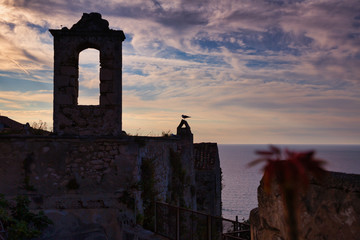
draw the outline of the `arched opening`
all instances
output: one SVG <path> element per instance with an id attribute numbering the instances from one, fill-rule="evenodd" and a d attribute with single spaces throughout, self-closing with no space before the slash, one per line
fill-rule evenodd
<path id="1" fill-rule="evenodd" d="M 79 82 L 78 105 L 99 105 L 99 99 L 100 91 L 99 87 L 100 81 L 99 77 L 100 67 L 100 53 L 97 49 L 89 48 L 84 50 L 79 53 L 79 79 L 78 77 Z"/>

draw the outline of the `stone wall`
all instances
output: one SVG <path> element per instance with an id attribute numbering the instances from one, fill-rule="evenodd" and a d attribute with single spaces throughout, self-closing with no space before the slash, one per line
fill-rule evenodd
<path id="1" fill-rule="evenodd" d="M 137 174 L 138 168 L 136 160 L 138 153 L 138 144 L 134 141 L 125 141 L 125 139 L 95 138 L 88 138 L 84 139 L 78 138 L 46 137 L 19 137 L 17 138 L 1 138 L 0 152 L 0 156 L 2 167 L 0 171 L 2 180 L 0 183 L 1 191 L 7 194 L 17 194 L 24 183 L 25 176 L 27 177 L 28 185 L 32 185 L 36 188 L 38 192 L 50 194 L 60 194 L 65 193 L 75 187 L 66 187 L 73 178 L 80 187 L 73 191 L 79 194 L 85 193 L 97 193 L 114 191 L 124 183 L 128 184 L 133 178 Z"/>
<path id="2" fill-rule="evenodd" d="M 30 207 L 34 210 L 45 210 L 46 214 L 56 222 L 55 226 L 47 230 L 47 236 L 54 236 L 60 232 L 74 235 L 89 231 L 104 231 L 112 239 L 120 239 L 117 233 L 126 234 L 126 228 L 130 229 L 128 232 L 131 236 L 131 228 L 135 225 L 137 216 L 144 213 L 141 187 L 138 183 L 149 179 L 141 179 L 141 166 L 144 159 L 153 159 L 155 175 L 154 199 L 165 202 L 171 194 L 168 180 L 172 178 L 173 170 L 170 161 L 170 151 L 178 154 L 186 171 L 186 177 L 189 181 L 189 186 L 185 187 L 184 199 L 186 205 L 196 208 L 196 199 L 194 195 L 186 194 L 195 183 L 193 174 L 193 164 L 188 162 L 193 160 L 189 155 L 192 151 L 192 144 L 187 143 L 176 136 L 167 138 L 159 137 L 133 137 L 125 136 L 121 138 L 111 137 L 71 137 L 49 136 L 34 137 L 28 136 L 0 136 L 0 193 L 5 194 L 7 198 L 11 199 L 17 195 L 28 195 L 32 202 Z M 189 170 L 187 166 L 192 166 Z"/>
<path id="3" fill-rule="evenodd" d="M 301 196 L 298 207 L 299 215 L 299 225 L 300 239 L 316 240 L 331 239 L 335 240 L 340 239 L 354 240 L 359 239 L 360 233 L 360 175 L 330 172 L 321 181 L 313 179 L 306 195 Z M 252 227 L 252 240 L 287 239 L 286 234 L 288 225 L 285 221 L 282 200 L 282 196 L 277 186 L 273 190 L 272 195 L 265 194 L 263 188 L 262 180 L 258 190 L 258 200 L 259 206 L 250 212 L 250 220 Z"/>
<path id="4" fill-rule="evenodd" d="M 194 145 L 194 154 L 196 178 L 196 186 L 197 207 L 198 211 L 207 213 L 214 216 L 221 216 L 222 212 L 221 191 L 221 173 L 220 162 L 217 145 L 216 143 L 199 143 Z"/>

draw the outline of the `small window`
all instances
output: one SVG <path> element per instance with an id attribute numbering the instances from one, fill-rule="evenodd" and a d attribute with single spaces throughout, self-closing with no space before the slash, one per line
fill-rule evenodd
<path id="1" fill-rule="evenodd" d="M 95 49 L 86 49 L 79 53 L 79 88 L 78 105 L 99 105 L 99 101 L 100 91 L 99 87 L 100 81 L 99 75 L 100 69 L 100 52 Z"/>

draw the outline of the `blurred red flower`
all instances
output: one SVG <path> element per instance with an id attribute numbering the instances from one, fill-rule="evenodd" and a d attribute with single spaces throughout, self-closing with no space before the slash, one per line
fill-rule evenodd
<path id="1" fill-rule="evenodd" d="M 269 151 L 259 151 L 255 152 L 261 157 L 249 163 L 248 166 L 253 166 L 262 162 L 266 163 L 263 169 L 264 173 L 263 180 L 264 186 L 264 190 L 268 195 L 271 191 L 271 186 L 274 181 L 278 184 L 282 195 L 285 212 L 285 218 L 288 225 L 288 229 L 289 239 L 294 240 L 298 240 L 298 230 L 297 225 L 298 219 L 297 208 L 298 204 L 297 203 L 300 192 L 305 191 L 309 183 L 310 176 L 319 177 L 323 175 L 326 172 L 323 167 L 326 161 L 314 158 L 315 151 L 299 152 L 290 151 L 286 149 L 283 152 L 277 147 L 271 145 Z"/>

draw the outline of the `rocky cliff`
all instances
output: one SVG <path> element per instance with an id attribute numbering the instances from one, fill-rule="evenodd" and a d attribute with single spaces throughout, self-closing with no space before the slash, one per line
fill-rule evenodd
<path id="1" fill-rule="evenodd" d="M 310 186 L 308 189 L 307 194 L 303 194 L 299 200 L 298 208 L 293 210 L 299 212 L 299 225 L 300 239 L 315 240 L 332 239 L 336 240 L 341 239 L 354 240 L 359 239 L 360 233 L 360 175 L 339 173 L 335 172 L 328 172 L 326 176 L 320 180 L 312 179 Z M 268 195 L 264 192 L 263 185 L 263 180 L 258 189 L 258 197 L 259 207 L 251 211 L 250 220 L 252 227 L 252 240 L 288 239 L 286 236 L 288 224 L 285 222 L 284 211 L 281 194 L 276 184 L 272 193 Z"/>

